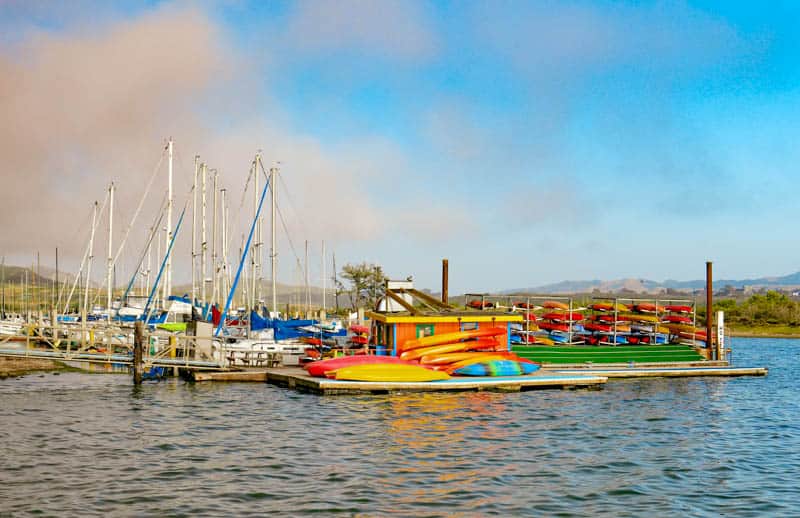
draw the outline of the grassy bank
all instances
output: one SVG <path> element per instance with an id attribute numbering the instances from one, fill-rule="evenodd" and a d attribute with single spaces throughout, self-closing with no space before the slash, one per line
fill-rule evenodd
<path id="1" fill-rule="evenodd" d="M 747 326 L 738 325 L 734 326 L 730 326 L 730 332 L 733 337 L 753 337 L 776 338 L 800 338 L 800 327 L 787 325 L 773 325 Z"/>

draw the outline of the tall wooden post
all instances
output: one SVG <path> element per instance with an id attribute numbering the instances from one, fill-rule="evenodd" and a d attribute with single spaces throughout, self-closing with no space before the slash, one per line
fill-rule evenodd
<path id="1" fill-rule="evenodd" d="M 713 345 L 713 292 L 712 269 L 712 262 L 707 260 L 706 265 L 706 328 L 707 348 L 710 361 L 717 359 Z"/>
<path id="2" fill-rule="evenodd" d="M 448 300 L 449 272 L 449 261 L 445 257 L 442 261 L 442 292 L 441 299 L 443 303 L 448 304 Z"/>
<path id="3" fill-rule="evenodd" d="M 133 362 L 133 379 L 134 385 L 139 385 L 142 383 L 143 369 L 143 343 L 144 339 L 143 326 L 143 321 L 136 321 L 134 329 L 134 339 Z"/>

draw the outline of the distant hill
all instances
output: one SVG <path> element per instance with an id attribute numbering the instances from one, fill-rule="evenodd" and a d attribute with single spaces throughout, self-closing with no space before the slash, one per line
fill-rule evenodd
<path id="1" fill-rule="evenodd" d="M 625 278 L 614 280 L 590 280 L 566 281 L 534 287 L 503 290 L 502 294 L 523 293 L 537 293 L 548 294 L 571 293 L 587 293 L 597 290 L 604 293 L 612 293 L 624 291 L 640 293 L 653 293 L 662 292 L 668 289 L 683 291 L 703 290 L 706 280 L 690 280 L 686 281 L 666 280 L 661 282 L 644 279 Z M 787 288 L 800 287 L 800 271 L 788 275 L 775 277 L 765 277 L 749 279 L 714 279 L 715 290 L 727 286 L 738 288 L 758 288 L 762 287 Z"/>

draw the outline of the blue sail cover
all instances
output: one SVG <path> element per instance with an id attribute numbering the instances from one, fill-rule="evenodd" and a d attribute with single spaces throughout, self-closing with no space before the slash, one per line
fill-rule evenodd
<path id="1" fill-rule="evenodd" d="M 311 333 L 297 328 L 315 324 L 317 322 L 313 320 L 303 320 L 299 319 L 287 320 L 281 320 L 275 319 L 271 321 L 275 334 L 275 339 L 283 339 L 298 338 L 304 336 L 311 336 Z"/>
<path id="2" fill-rule="evenodd" d="M 253 331 L 257 331 L 272 327 L 272 326 L 269 320 L 261 316 L 255 311 L 251 309 L 250 316 L 250 329 Z"/>

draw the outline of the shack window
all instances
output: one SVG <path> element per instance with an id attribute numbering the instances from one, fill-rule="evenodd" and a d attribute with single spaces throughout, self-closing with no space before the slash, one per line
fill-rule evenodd
<path id="1" fill-rule="evenodd" d="M 416 327 L 416 338 L 420 338 L 433 335 L 434 333 L 434 324 L 418 324 Z"/>
<path id="2" fill-rule="evenodd" d="M 461 331 L 477 330 L 479 326 L 477 322 L 466 322 L 461 324 Z"/>

